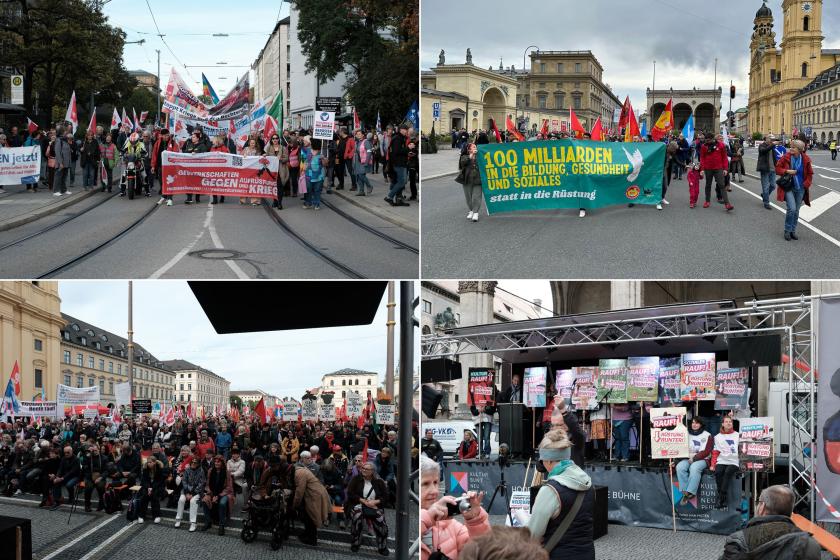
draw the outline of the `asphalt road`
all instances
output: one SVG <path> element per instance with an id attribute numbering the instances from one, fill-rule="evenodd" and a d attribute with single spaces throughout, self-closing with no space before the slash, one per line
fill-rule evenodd
<path id="1" fill-rule="evenodd" d="M 840 168 L 840 161 L 831 161 L 828 151 L 811 153 L 815 170 L 811 210 L 804 207 L 797 230 L 800 241 L 784 241 L 784 205 L 772 198 L 773 210 L 767 210 L 761 205 L 759 180 L 747 177 L 743 183 L 733 183 L 730 198 L 736 209 L 729 214 L 712 199 L 712 207 L 690 209 L 687 181 L 672 181 L 667 197 L 670 203 L 662 212 L 647 206 L 619 206 L 591 211 L 581 220 L 576 210 L 563 210 L 482 215 L 477 223 L 467 222 L 463 191 L 452 176 L 423 182 L 422 224 L 423 276 L 429 278 L 551 278 L 600 279 L 676 278 L 709 279 L 794 278 L 840 278 Z M 749 149 L 745 161 L 746 170 L 754 175 L 756 149 Z"/>
<path id="2" fill-rule="evenodd" d="M 154 207 L 159 196 L 132 200 L 116 197 L 90 210 L 108 194 L 97 194 L 63 211 L 17 228 L 0 233 L 0 278 L 35 278 L 121 233 L 152 208 L 156 208 L 145 220 L 129 233 L 59 274 L 60 278 L 347 278 L 346 274 L 304 246 L 275 223 L 264 208 L 238 204 L 237 198 L 213 207 L 206 196 L 200 204 L 184 205 L 184 197 L 176 197 L 175 205 Z M 303 209 L 301 200 L 286 198 L 283 211 L 274 211 L 300 236 L 337 261 L 370 278 L 416 278 L 418 274 L 418 255 L 369 232 L 327 208 L 316 211 Z M 367 225 L 413 247 L 418 247 L 418 236 L 337 197 L 324 194 L 326 200 Z M 48 232 L 4 249 L 5 245 L 31 235 L 74 215 L 78 217 Z"/>

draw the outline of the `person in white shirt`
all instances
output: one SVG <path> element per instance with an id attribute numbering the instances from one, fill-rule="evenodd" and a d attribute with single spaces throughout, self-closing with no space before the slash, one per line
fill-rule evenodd
<path id="1" fill-rule="evenodd" d="M 732 417 L 726 416 L 722 419 L 721 430 L 714 438 L 714 448 L 712 454 L 712 463 L 711 468 L 715 473 L 717 488 L 717 509 L 727 509 L 727 495 L 732 479 L 739 470 L 739 458 L 738 454 L 739 434 L 734 430 Z"/>
<path id="2" fill-rule="evenodd" d="M 247 481 L 245 477 L 245 473 L 246 465 L 245 461 L 241 459 L 240 451 L 238 448 L 234 447 L 231 452 L 231 458 L 227 462 L 227 469 L 231 476 L 234 487 L 234 500 L 237 493 L 244 493 L 244 490 L 247 486 Z"/>
<path id="3" fill-rule="evenodd" d="M 701 418 L 696 417 L 691 420 L 691 427 L 689 431 L 689 451 L 690 457 L 679 462 L 676 467 L 680 490 L 683 494 L 679 504 L 685 505 L 696 496 L 702 477 L 702 472 L 706 469 L 711 458 L 713 439 L 709 433 L 704 428 L 704 424 Z"/>

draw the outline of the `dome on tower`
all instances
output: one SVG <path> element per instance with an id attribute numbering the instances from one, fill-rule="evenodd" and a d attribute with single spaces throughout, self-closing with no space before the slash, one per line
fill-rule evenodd
<path id="1" fill-rule="evenodd" d="M 766 4 L 766 0 L 765 3 L 761 6 L 757 12 L 755 17 L 757 18 L 766 17 L 772 17 L 772 13 L 770 9 Z"/>

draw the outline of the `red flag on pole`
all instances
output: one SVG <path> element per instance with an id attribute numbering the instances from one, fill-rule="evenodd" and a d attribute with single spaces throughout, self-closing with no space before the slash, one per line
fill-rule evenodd
<path id="1" fill-rule="evenodd" d="M 580 139 L 585 131 L 573 110 L 570 108 L 571 129 L 574 134 L 574 137 Z"/>
<path id="2" fill-rule="evenodd" d="M 91 115 L 87 130 L 94 131 L 95 131 L 96 127 L 96 109 L 94 106 L 94 109 Z"/>
<path id="3" fill-rule="evenodd" d="M 541 129 L 540 134 L 544 140 L 548 135 L 549 131 L 548 119 L 544 119 L 543 121 L 543 125 Z"/>
<path id="4" fill-rule="evenodd" d="M 507 131 L 511 133 L 518 141 L 524 141 L 525 139 L 523 135 L 519 131 L 514 124 L 509 116 L 507 116 L 506 121 L 506 127 Z"/>
<path id="5" fill-rule="evenodd" d="M 118 128 L 122 121 L 121 120 L 117 110 L 115 106 L 114 108 L 110 129 L 112 130 Z"/>
<path id="6" fill-rule="evenodd" d="M 626 127 L 625 128 L 625 142 L 632 142 L 634 137 L 640 135 L 639 127 L 633 110 L 631 106 Z"/>
<path id="7" fill-rule="evenodd" d="M 600 115 L 594 124 L 590 133 L 592 141 L 603 141 L 603 134 Z"/>
<path id="8" fill-rule="evenodd" d="M 628 123 L 629 115 L 632 110 L 632 106 L 628 95 L 622 107 L 619 120 L 618 127 L 620 129 L 624 128 Z"/>
<path id="9" fill-rule="evenodd" d="M 65 117 L 65 121 L 72 123 L 72 132 L 75 133 L 78 128 L 78 119 L 76 103 L 76 98 L 75 91 L 73 91 L 71 98 Z"/>
<path id="10" fill-rule="evenodd" d="M 133 128 L 133 124 L 128 116 L 125 108 L 123 108 L 122 114 L 122 118 L 121 122 L 123 125 L 127 124 L 131 126 L 132 130 Z"/>
<path id="11" fill-rule="evenodd" d="M 668 134 L 667 133 L 674 129 L 674 123 L 672 107 L 672 98 L 668 103 L 651 130 L 650 134 L 654 141 L 659 141 Z"/>
<path id="12" fill-rule="evenodd" d="M 20 370 L 19 365 L 16 359 L 11 374 L 11 379 L 13 384 L 14 390 L 16 396 L 20 396 L 21 392 L 20 374 Z"/>
<path id="13" fill-rule="evenodd" d="M 267 144 L 269 143 L 272 135 L 278 134 L 277 129 L 277 121 L 271 116 L 267 116 L 266 121 L 264 132 L 264 138 Z"/>
<path id="14" fill-rule="evenodd" d="M 140 123 L 137 117 L 136 111 L 133 107 L 132 109 L 133 119 L 133 130 L 136 130 L 141 129 Z"/>
<path id="15" fill-rule="evenodd" d="M 361 128 L 361 125 L 359 117 L 355 107 L 354 106 L 353 113 L 353 122 L 354 130 L 357 130 Z"/>
<path id="16" fill-rule="evenodd" d="M 193 411 L 191 402 L 189 402 L 186 411 L 187 418 L 192 419 L 193 417 Z"/>
<path id="17" fill-rule="evenodd" d="M 499 130 L 496 124 L 494 119 L 490 119 L 491 124 L 491 128 L 496 138 L 498 144 L 502 142 L 502 138 Z"/>
<path id="18" fill-rule="evenodd" d="M 363 464 L 367 462 L 368 460 L 368 439 L 366 436 L 362 452 L 362 462 Z"/>
<path id="19" fill-rule="evenodd" d="M 140 116 L 140 120 L 139 121 L 141 125 L 145 122 L 148 115 L 148 111 L 142 111 Z"/>
<path id="20" fill-rule="evenodd" d="M 38 129 L 39 128 L 37 124 L 27 117 L 28 129 L 28 130 L 30 134 L 34 134 Z"/>

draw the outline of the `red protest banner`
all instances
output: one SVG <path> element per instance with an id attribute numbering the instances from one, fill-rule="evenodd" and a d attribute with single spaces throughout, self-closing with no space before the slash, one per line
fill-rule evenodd
<path id="1" fill-rule="evenodd" d="M 221 152 L 186 154 L 165 151 L 162 158 L 163 194 L 172 195 L 193 193 L 200 194 L 212 194 L 236 197 L 267 198 L 277 198 L 277 182 L 278 160 L 275 156 L 243 156 Z"/>

